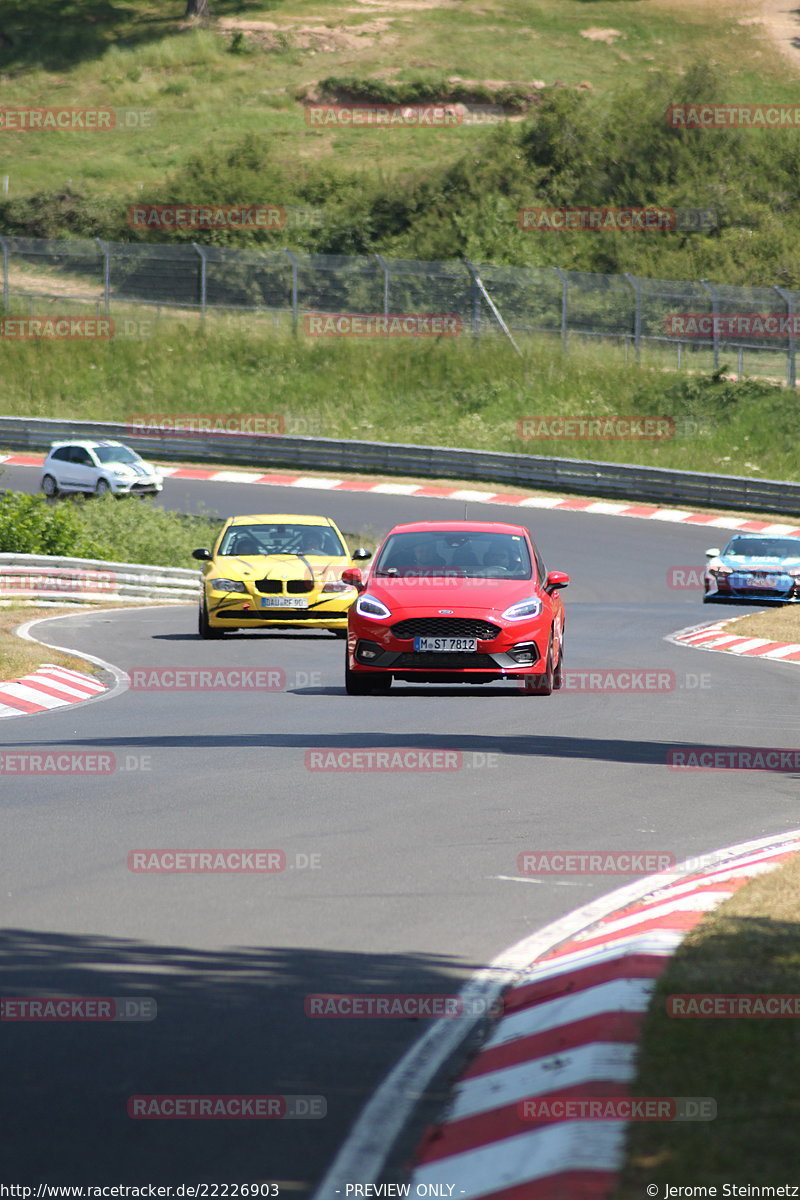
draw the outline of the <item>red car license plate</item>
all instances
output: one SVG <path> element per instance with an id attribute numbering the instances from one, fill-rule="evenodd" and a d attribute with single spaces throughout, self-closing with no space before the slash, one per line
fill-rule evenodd
<path id="1" fill-rule="evenodd" d="M 414 651 L 419 652 L 463 652 L 477 652 L 477 638 L 441 637 L 416 637 L 414 641 Z"/>

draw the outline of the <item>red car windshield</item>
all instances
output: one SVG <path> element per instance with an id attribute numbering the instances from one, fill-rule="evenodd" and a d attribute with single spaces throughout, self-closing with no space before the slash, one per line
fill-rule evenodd
<path id="1" fill-rule="evenodd" d="M 389 535 L 375 566 L 375 574 L 381 576 L 457 576 L 471 578 L 487 578 L 530 579 L 532 575 L 531 559 L 526 539 L 519 535 L 454 530 L 448 531 L 406 532 Z"/>

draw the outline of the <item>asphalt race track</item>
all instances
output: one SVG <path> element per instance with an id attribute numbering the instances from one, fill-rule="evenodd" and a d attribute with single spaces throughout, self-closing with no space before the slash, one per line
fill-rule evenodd
<path id="1" fill-rule="evenodd" d="M 311 1019 L 304 1014 L 308 993 L 451 993 L 506 946 L 627 880 L 618 876 L 521 878 L 516 856 L 530 850 L 629 850 L 673 853 L 678 859 L 797 826 L 797 778 L 773 772 L 678 772 L 664 765 L 670 748 L 797 745 L 798 668 L 675 647 L 664 636 L 725 611 L 700 605 L 699 593 L 668 588 L 669 568 L 703 565 L 703 550 L 726 532 L 629 519 L 475 505 L 469 516 L 528 524 L 550 569 L 567 570 L 567 665 L 570 670 L 626 668 L 674 673 L 674 688 L 637 694 L 568 689 L 549 698 L 523 695 L 513 687 L 420 689 L 398 684 L 386 697 L 346 697 L 343 686 L 343 643 L 326 633 L 247 633 L 205 643 L 195 637 L 195 609 L 186 607 L 74 615 L 38 628 L 43 641 L 96 654 L 120 667 L 266 667 L 286 672 L 286 691 L 125 691 L 107 700 L 0 723 L 0 752 L 62 750 L 114 754 L 119 770 L 100 777 L 5 775 L 1 783 L 2 995 L 153 997 L 159 1012 L 152 1022 L 2 1023 L 2 1121 L 8 1135 L 7 1180 L 81 1184 L 278 1181 L 285 1195 L 309 1196 L 371 1092 L 426 1026 L 416 1019 Z M 167 480 L 161 503 L 184 511 L 328 513 L 349 533 L 369 527 L 378 534 L 400 519 L 463 518 L 464 504 L 447 501 Z M 128 1118 L 125 1103 L 134 1094 L 241 1094 L 323 1096 L 328 1116 L 314 1120 L 147 1121 Z M 291 866 L 276 874 L 146 874 L 127 869 L 130 850 L 158 848 L 279 848 Z M 306 769 L 307 750 L 375 748 L 462 750 L 465 764 L 459 770 L 379 773 Z M 8 467 L 3 485 L 33 491 L 39 471 Z"/>

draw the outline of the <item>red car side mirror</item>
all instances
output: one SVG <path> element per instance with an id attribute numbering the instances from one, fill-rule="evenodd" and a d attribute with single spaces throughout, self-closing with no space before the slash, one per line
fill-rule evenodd
<path id="1" fill-rule="evenodd" d="M 551 595 L 557 589 L 566 588 L 570 582 L 570 576 L 560 571 L 552 571 L 548 573 L 544 586 L 544 591 Z"/>
<path id="2" fill-rule="evenodd" d="M 362 575 L 361 570 L 355 567 L 351 567 L 342 571 L 341 576 L 342 582 L 356 587 L 359 591 L 363 590 L 365 586 Z"/>

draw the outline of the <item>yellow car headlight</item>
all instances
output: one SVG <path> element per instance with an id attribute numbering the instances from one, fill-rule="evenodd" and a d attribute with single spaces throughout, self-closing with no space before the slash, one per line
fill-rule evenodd
<path id="1" fill-rule="evenodd" d="M 243 582 L 225 578 L 216 578 L 209 581 L 210 585 L 214 590 L 232 592 L 239 592 L 246 593 L 247 590 Z"/>

